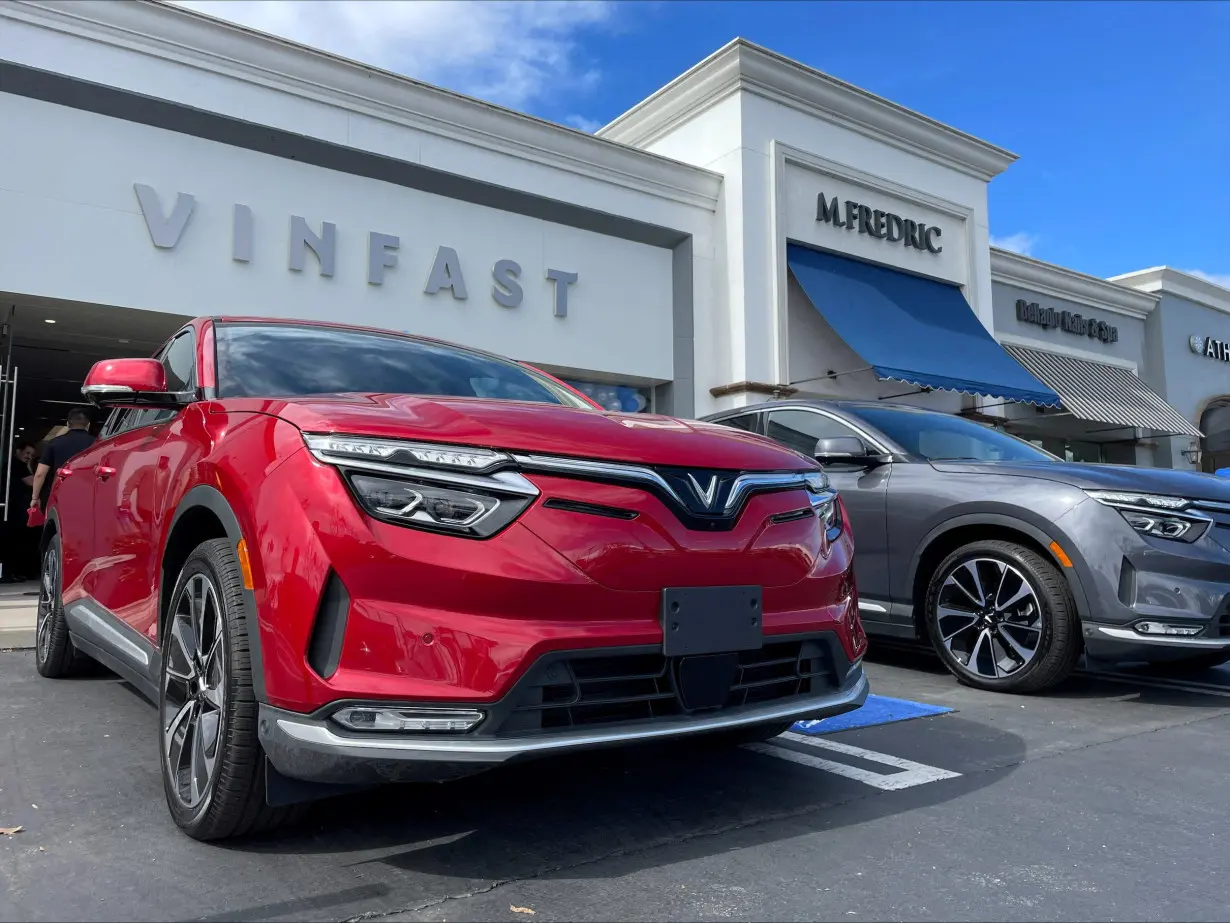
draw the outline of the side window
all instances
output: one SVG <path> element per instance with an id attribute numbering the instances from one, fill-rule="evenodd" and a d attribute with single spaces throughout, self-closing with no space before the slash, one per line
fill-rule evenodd
<path id="1" fill-rule="evenodd" d="M 731 427 L 755 433 L 758 432 L 758 418 L 759 414 L 751 413 L 727 418 L 717 421 L 720 425 Z"/>
<path id="2" fill-rule="evenodd" d="M 814 456 L 817 441 L 821 438 L 852 436 L 857 438 L 858 434 L 844 424 L 824 414 L 806 410 L 782 410 L 769 412 L 767 435 L 771 438 L 810 458 Z"/>
<path id="3" fill-rule="evenodd" d="M 192 390 L 195 386 L 195 336 L 190 330 L 181 334 L 168 345 L 161 358 L 166 374 L 167 390 L 171 392 L 183 392 Z"/>

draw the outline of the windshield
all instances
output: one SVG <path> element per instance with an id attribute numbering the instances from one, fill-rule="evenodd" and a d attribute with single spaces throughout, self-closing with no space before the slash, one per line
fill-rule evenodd
<path id="1" fill-rule="evenodd" d="M 933 412 L 922 412 L 881 407 L 865 408 L 859 407 L 852 412 L 883 433 L 908 453 L 933 461 L 953 460 L 1026 462 L 1057 461 L 1055 457 L 1031 444 L 1013 436 L 961 417 Z"/>
<path id="2" fill-rule="evenodd" d="M 349 392 L 471 397 L 538 402 L 588 409 L 592 407 L 560 385 L 514 362 L 454 347 L 391 334 L 324 327 L 250 323 L 215 325 L 219 397 L 283 397 Z"/>

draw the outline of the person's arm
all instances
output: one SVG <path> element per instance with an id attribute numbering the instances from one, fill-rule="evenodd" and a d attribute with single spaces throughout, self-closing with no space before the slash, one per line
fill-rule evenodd
<path id="1" fill-rule="evenodd" d="M 40 462 L 34 476 L 34 482 L 32 488 L 32 492 L 31 509 L 37 509 L 41 508 L 41 495 L 43 486 L 51 469 L 48 464 Z"/>

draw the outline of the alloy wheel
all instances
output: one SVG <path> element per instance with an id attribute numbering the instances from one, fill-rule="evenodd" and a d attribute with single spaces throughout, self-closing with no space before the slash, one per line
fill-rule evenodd
<path id="1" fill-rule="evenodd" d="M 44 556 L 36 620 L 36 635 L 37 655 L 40 663 L 46 663 L 50 655 L 53 629 L 52 616 L 56 604 L 59 575 L 59 563 L 54 545 L 47 549 Z"/>
<path id="2" fill-rule="evenodd" d="M 942 584 L 936 600 L 935 622 L 941 643 L 961 668 L 982 679 L 1003 679 L 1019 672 L 1038 656 L 1043 634 L 1043 618 L 1038 596 L 1027 578 L 1017 567 L 996 558 L 978 557 L 961 562 L 949 572 Z"/>
<path id="3" fill-rule="evenodd" d="M 166 644 L 162 722 L 162 744 L 166 767 L 175 797 L 185 808 L 196 809 L 208 796 L 219 765 L 226 700 L 226 656 L 223 624 L 224 616 L 215 586 L 208 576 L 199 573 L 191 576 L 175 601 Z"/>

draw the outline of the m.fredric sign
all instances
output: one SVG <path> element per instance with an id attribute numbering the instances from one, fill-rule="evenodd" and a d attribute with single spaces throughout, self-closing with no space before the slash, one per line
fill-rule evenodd
<path id="1" fill-rule="evenodd" d="M 938 242 L 942 234 L 941 228 L 912 220 L 850 200 L 840 203 L 836 195 L 829 201 L 821 191 L 817 199 L 817 221 L 871 236 L 892 243 L 901 243 L 906 247 L 935 254 L 942 253 L 943 247 Z"/>

